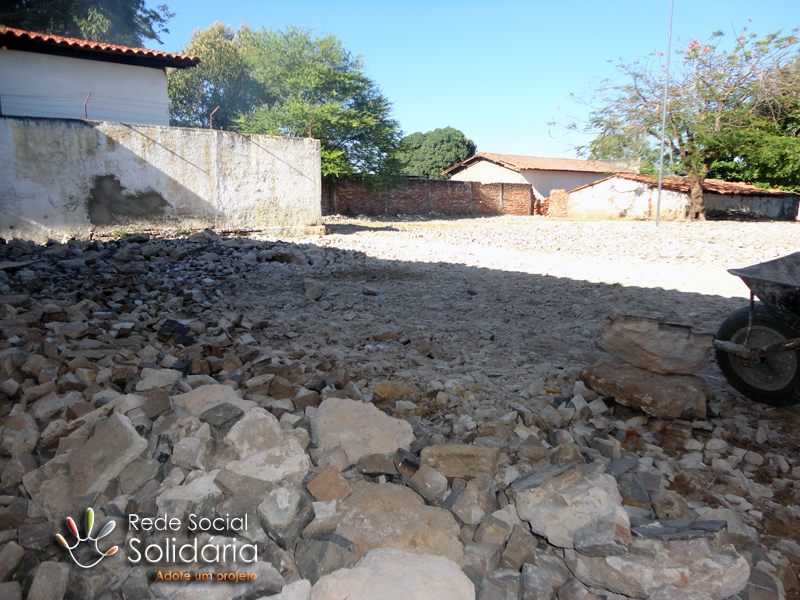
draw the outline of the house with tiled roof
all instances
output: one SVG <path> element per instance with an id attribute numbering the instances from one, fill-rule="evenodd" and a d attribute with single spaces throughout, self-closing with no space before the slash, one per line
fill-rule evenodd
<path id="1" fill-rule="evenodd" d="M 526 183 L 531 185 L 534 197 L 540 200 L 549 197 L 552 189 L 569 190 L 588 184 L 616 172 L 627 170 L 611 164 L 597 161 L 572 159 L 535 157 L 481 152 L 447 169 L 444 173 L 450 175 L 450 179 L 456 181 L 473 181 L 483 183 Z"/>
<path id="2" fill-rule="evenodd" d="M 590 220 L 622 219 L 641 220 L 655 219 L 658 208 L 658 176 L 627 173 L 617 173 L 561 194 L 554 194 L 550 202 L 548 215 Z M 704 201 L 707 218 L 734 218 L 776 220 L 796 220 L 800 193 L 776 189 L 763 189 L 747 183 L 707 179 L 704 183 Z M 685 220 L 689 218 L 690 201 L 688 177 L 667 176 L 663 178 L 660 205 L 660 218 L 667 220 Z"/>
<path id="3" fill-rule="evenodd" d="M 196 57 L 43 34 L 0 26 L 0 116 L 66 118 L 157 125 L 169 125 L 169 105 L 167 91 L 166 68 L 194 68 L 200 61 Z"/>

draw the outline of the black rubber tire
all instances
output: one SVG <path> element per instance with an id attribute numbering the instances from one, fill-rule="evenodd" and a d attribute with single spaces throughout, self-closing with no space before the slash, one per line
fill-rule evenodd
<path id="1" fill-rule="evenodd" d="M 732 354 L 716 349 L 716 357 L 720 368 L 731 386 L 750 399 L 773 406 L 788 406 L 800 403 L 800 351 L 793 351 L 758 359 L 752 364 Z M 757 304 L 755 308 L 752 331 L 749 346 L 755 347 L 799 337 L 800 335 L 773 317 L 763 305 Z M 750 307 L 743 307 L 730 315 L 722 324 L 715 339 L 743 344 L 745 340 L 749 319 Z"/>

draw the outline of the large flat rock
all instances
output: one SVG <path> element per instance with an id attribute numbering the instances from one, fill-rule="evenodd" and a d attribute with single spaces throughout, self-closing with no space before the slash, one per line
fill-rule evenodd
<path id="1" fill-rule="evenodd" d="M 237 452 L 240 459 L 244 459 L 258 452 L 269 450 L 282 442 L 283 436 L 279 423 L 275 416 L 262 408 L 254 408 L 248 412 L 237 422 L 233 426 L 224 438 Z"/>
<path id="2" fill-rule="evenodd" d="M 585 477 L 580 468 L 574 468 L 558 476 L 548 480 L 540 486 L 516 493 L 516 505 L 519 518 L 529 522 L 534 533 L 546 537 L 552 545 L 564 548 L 573 548 L 576 532 L 597 518 L 621 506 L 622 502 L 615 478 L 608 474 L 595 474 Z"/>
<path id="3" fill-rule="evenodd" d="M 311 600 L 387 600 L 474 600 L 475 592 L 473 584 L 456 563 L 444 557 L 414 554 L 394 549 L 375 549 L 350 569 L 342 569 L 321 578 L 311 590 Z"/>
<path id="4" fill-rule="evenodd" d="M 320 406 L 311 420 L 312 438 L 317 447 L 326 450 L 339 446 L 343 448 L 351 464 L 356 464 L 361 457 L 372 454 L 390 454 L 401 448 L 408 450 L 415 437 L 410 424 L 405 421 L 389 417 L 371 404 L 347 399 L 327 398 Z"/>
<path id="5" fill-rule="evenodd" d="M 443 556 L 460 563 L 463 556 L 463 548 L 458 539 L 459 527 L 455 519 L 449 511 L 425 505 L 424 500 L 410 488 L 389 484 L 374 484 L 361 481 L 353 485 L 351 494 L 340 503 L 338 510 L 340 518 L 336 533 L 354 542 L 356 561 L 375 548 L 393 548 L 413 553 Z"/>
<path id="6" fill-rule="evenodd" d="M 497 468 L 500 453 L 497 448 L 458 444 L 445 444 L 425 447 L 421 452 L 420 457 L 422 464 L 429 466 L 445 477 L 471 479 L 486 474 L 493 476 Z"/>
<path id="7" fill-rule="evenodd" d="M 192 391 L 172 397 L 174 404 L 182 407 L 188 411 L 194 416 L 198 417 L 207 410 L 223 403 L 229 403 L 241 409 L 246 412 L 257 406 L 255 402 L 244 400 L 230 387 L 226 385 L 218 384 L 220 385 L 203 385 Z"/>
<path id="8" fill-rule="evenodd" d="M 692 374 L 703 368 L 708 362 L 714 338 L 712 334 L 696 334 L 687 326 L 660 322 L 653 319 L 626 315 L 622 315 L 605 324 L 599 343 L 606 350 L 621 360 L 656 373 Z"/>
<path id="9" fill-rule="evenodd" d="M 638 408 L 652 417 L 673 419 L 683 417 L 706 418 L 706 406 L 705 383 L 702 378 L 694 375 L 668 375 L 658 374 L 627 364 L 605 361 L 582 370 L 581 377 L 584 383 L 600 395 L 612 397 L 620 404 Z"/>
<path id="10" fill-rule="evenodd" d="M 308 456 L 298 442 L 292 438 L 286 438 L 282 443 L 267 450 L 255 453 L 245 459 L 229 462 L 225 468 L 234 473 L 259 480 L 276 484 L 286 481 L 299 485 L 308 471 L 310 464 Z"/>
<path id="11" fill-rule="evenodd" d="M 714 600 L 721 600 L 739 593 L 747 583 L 750 573 L 747 561 L 737 553 L 732 545 L 724 545 L 717 549 L 712 539 L 701 538 L 665 541 L 635 537 L 629 552 L 619 556 L 589 557 L 572 550 L 565 551 L 565 561 L 578 580 L 591 587 L 604 588 L 616 593 L 635 598 L 648 598 L 654 591 L 663 586 L 674 586 L 687 593 L 705 593 Z"/>

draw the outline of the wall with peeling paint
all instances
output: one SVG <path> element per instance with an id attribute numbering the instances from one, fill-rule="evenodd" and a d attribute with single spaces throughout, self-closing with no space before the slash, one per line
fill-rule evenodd
<path id="1" fill-rule="evenodd" d="M 243 134 L 206 130 L 90 121 L 4 117 L 0 119 L 0 236 L 42 240 L 48 238 L 60 239 L 64 233 L 87 237 L 91 232 L 140 227 L 160 227 L 189 229 L 209 227 L 226 230 L 258 230 L 284 234 L 317 232 L 321 219 L 320 145 L 319 140 Z"/>
<path id="2" fill-rule="evenodd" d="M 597 220 L 615 219 L 645 220 L 655 219 L 658 201 L 657 188 L 652 185 L 622 178 L 612 177 L 603 181 L 569 192 L 560 209 L 566 218 Z M 789 194 L 783 196 L 729 195 L 706 192 L 704 198 L 707 215 L 712 218 L 733 217 L 772 220 L 794 220 L 798 210 L 798 196 Z M 660 218 L 664 220 L 685 220 L 689 219 L 690 201 L 689 193 L 665 188 L 661 195 Z"/>

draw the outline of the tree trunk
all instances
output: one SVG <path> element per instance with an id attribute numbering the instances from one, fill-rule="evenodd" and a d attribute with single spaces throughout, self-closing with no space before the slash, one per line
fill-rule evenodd
<path id="1" fill-rule="evenodd" d="M 689 215 L 691 220 L 706 220 L 703 192 L 703 184 L 704 178 L 701 174 L 690 173 L 688 177 L 690 186 L 690 213 Z"/>

